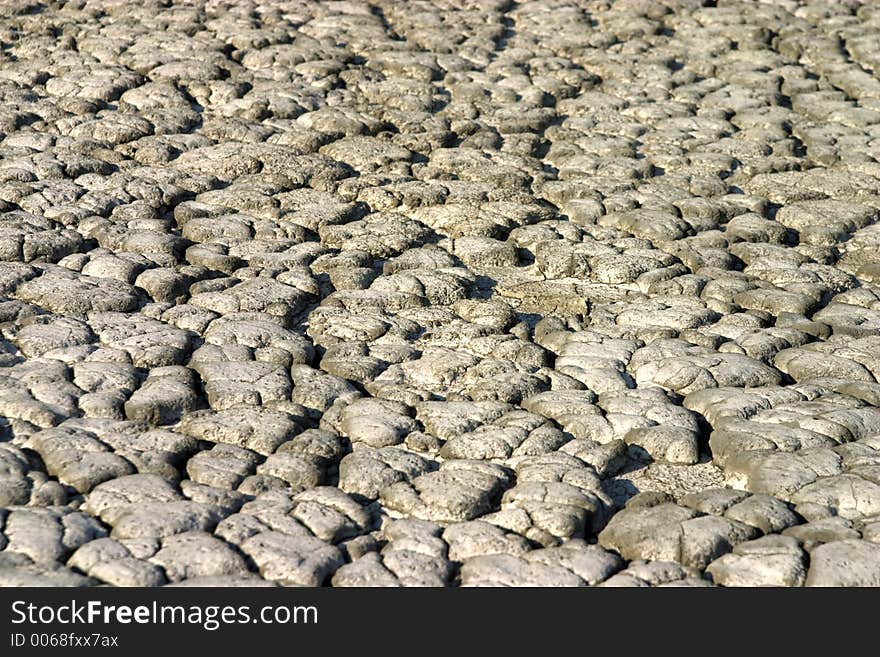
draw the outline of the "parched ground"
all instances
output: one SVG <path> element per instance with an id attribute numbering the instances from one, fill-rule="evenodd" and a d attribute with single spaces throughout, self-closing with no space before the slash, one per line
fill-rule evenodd
<path id="1" fill-rule="evenodd" d="M 169 2 L 4 0 L 0 13 L 0 585 L 607 585 L 880 585 L 880 57 L 880 3 L 850 1 L 480 2 Z"/>

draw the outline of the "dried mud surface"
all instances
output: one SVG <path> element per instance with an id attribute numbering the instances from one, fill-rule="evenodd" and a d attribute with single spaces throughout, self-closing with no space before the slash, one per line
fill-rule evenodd
<path id="1" fill-rule="evenodd" d="M 880 4 L 854 1 L 682 2 L 252 2 L 35 2 L 4 0 L 0 16 L 0 586 L 326 585 L 339 586 L 880 586 Z"/>

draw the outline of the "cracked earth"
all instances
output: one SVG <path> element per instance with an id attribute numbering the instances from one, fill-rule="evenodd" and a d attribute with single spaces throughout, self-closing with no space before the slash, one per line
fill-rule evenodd
<path id="1" fill-rule="evenodd" d="M 854 1 L 699 1 L 167 2 L 4 0 L 0 13 L 0 585 L 605 586 L 880 586 L 880 4 Z"/>

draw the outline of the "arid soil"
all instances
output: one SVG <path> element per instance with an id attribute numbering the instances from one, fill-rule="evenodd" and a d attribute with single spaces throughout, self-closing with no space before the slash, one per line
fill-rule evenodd
<path id="1" fill-rule="evenodd" d="M 839 586 L 880 584 L 880 3 L 848 1 L 533 1 L 342 2 L 233 0 L 209 2 L 3 0 L 0 20 L 0 585 L 570 586 Z"/>

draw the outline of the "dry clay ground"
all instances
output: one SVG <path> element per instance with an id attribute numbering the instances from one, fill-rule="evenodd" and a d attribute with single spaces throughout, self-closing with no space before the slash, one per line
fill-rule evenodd
<path id="1" fill-rule="evenodd" d="M 0 585 L 604 585 L 880 585 L 880 4 L 854 1 L 682 2 L 273 2 L 3 1 L 0 13 Z"/>

